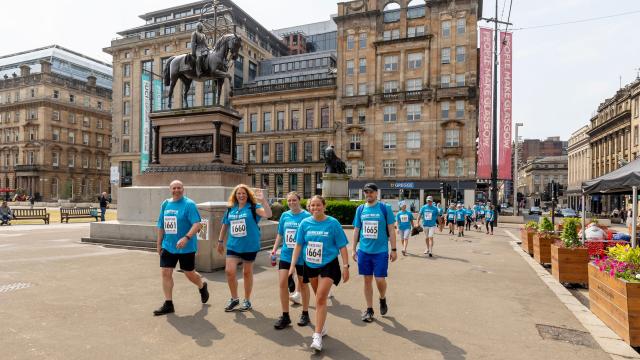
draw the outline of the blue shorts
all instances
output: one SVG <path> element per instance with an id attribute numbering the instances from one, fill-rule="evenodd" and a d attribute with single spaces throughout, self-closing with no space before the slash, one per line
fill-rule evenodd
<path id="1" fill-rule="evenodd" d="M 377 278 L 386 278 L 388 272 L 389 254 L 386 252 L 374 254 L 371 254 L 358 250 L 358 267 L 359 275 L 368 276 L 374 275 Z"/>

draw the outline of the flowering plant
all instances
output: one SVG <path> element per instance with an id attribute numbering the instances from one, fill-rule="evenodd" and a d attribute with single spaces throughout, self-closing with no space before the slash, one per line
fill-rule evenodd
<path id="1" fill-rule="evenodd" d="M 538 224 L 534 221 L 530 221 L 525 225 L 525 229 L 527 230 L 536 231 L 538 227 Z"/>
<path id="2" fill-rule="evenodd" d="M 600 271 L 608 273 L 612 277 L 616 277 L 629 282 L 640 282 L 640 248 L 631 248 L 628 244 L 626 245 L 617 244 L 617 245 L 608 249 L 605 256 L 594 259 L 593 263 Z"/>

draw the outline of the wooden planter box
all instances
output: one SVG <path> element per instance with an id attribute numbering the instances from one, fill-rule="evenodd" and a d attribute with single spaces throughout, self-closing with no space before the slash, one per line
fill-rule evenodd
<path id="1" fill-rule="evenodd" d="M 551 244 L 560 238 L 556 235 L 550 234 L 545 234 L 541 237 L 539 232 L 534 234 L 533 241 L 533 253 L 535 260 L 541 264 L 546 264 L 551 263 Z"/>
<path id="2" fill-rule="evenodd" d="M 588 264 L 590 259 L 587 247 L 573 248 L 567 248 L 557 244 L 551 244 L 551 253 L 552 275 L 561 283 L 565 283 L 588 284 Z"/>
<path id="3" fill-rule="evenodd" d="M 594 264 L 589 263 L 588 267 L 589 281 L 589 288 L 590 310 L 610 328 L 631 346 L 640 346 L 640 283 L 631 283 L 612 277 L 607 272 L 601 272 Z"/>
<path id="4" fill-rule="evenodd" d="M 533 238 L 536 233 L 535 231 L 531 231 L 526 229 L 521 229 L 521 246 L 524 251 L 530 255 L 533 255 Z"/>

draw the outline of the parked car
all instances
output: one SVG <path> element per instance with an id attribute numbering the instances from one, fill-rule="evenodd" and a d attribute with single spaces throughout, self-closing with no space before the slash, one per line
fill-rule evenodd
<path id="1" fill-rule="evenodd" d="M 532 215 L 542 215 L 542 211 L 540 207 L 534 206 L 529 209 L 529 214 Z"/>
<path id="2" fill-rule="evenodd" d="M 566 209 L 561 209 L 558 216 L 563 217 L 578 217 L 577 212 L 570 208 L 564 208 Z"/>

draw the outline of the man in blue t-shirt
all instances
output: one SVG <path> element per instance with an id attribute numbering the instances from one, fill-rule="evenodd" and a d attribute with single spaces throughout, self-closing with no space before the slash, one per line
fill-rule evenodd
<path id="1" fill-rule="evenodd" d="M 383 316 L 388 310 L 386 299 L 388 260 L 395 261 L 397 257 L 396 248 L 396 235 L 394 229 L 395 219 L 390 205 L 378 202 L 378 188 L 376 184 L 368 183 L 363 188 L 367 204 L 362 205 L 357 209 L 353 224 L 354 228 L 353 258 L 358 264 L 359 274 L 364 276 L 364 289 L 367 308 L 361 317 L 364 322 L 373 322 L 373 278 L 375 278 L 380 297 L 380 311 Z M 389 253 L 389 241 L 391 245 L 391 253 Z"/>
<path id="2" fill-rule="evenodd" d="M 459 203 L 455 212 L 455 218 L 457 230 L 457 236 L 459 237 L 464 236 L 464 231 L 466 212 L 463 207 L 463 205 Z"/>
<path id="3" fill-rule="evenodd" d="M 207 283 L 202 281 L 200 276 L 195 270 L 195 256 L 197 249 L 197 235 L 201 228 L 201 218 L 195 203 L 184 195 L 184 188 L 182 182 L 175 179 L 170 185 L 172 198 L 166 200 L 162 203 L 160 213 L 157 220 L 157 250 L 160 256 L 160 263 L 165 301 L 161 307 L 153 312 L 155 316 L 162 315 L 175 312 L 172 300 L 173 279 L 172 275 L 175 267 L 178 263 L 187 278 L 198 287 L 202 303 L 206 303 L 209 298 Z"/>
<path id="4" fill-rule="evenodd" d="M 440 209 L 433 205 L 433 197 L 428 195 L 427 200 L 427 204 L 421 207 L 419 211 L 419 218 L 421 219 L 426 238 L 426 248 L 424 254 L 432 257 L 433 244 L 433 240 L 435 231 L 437 224 L 437 218 L 440 213 Z"/>

